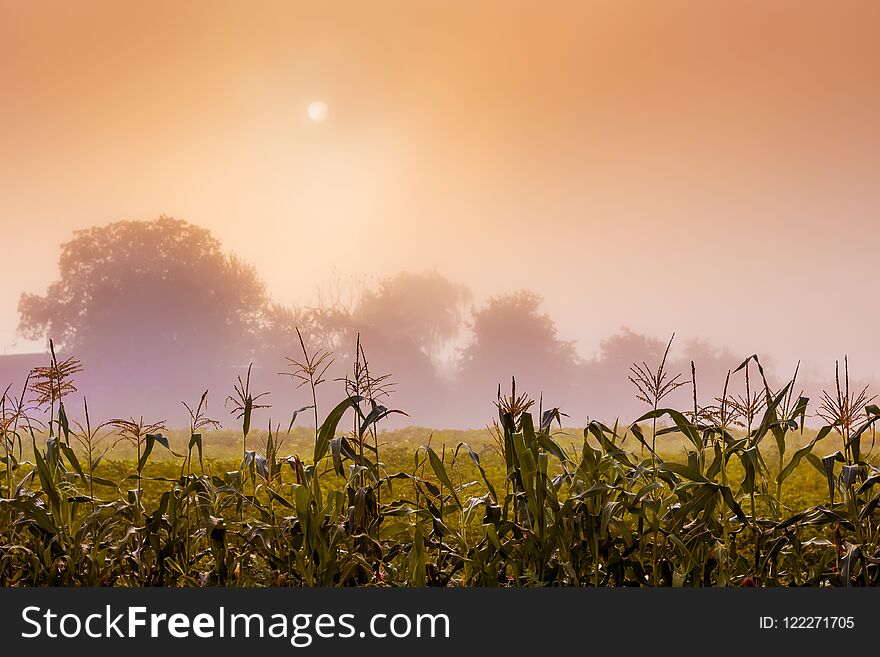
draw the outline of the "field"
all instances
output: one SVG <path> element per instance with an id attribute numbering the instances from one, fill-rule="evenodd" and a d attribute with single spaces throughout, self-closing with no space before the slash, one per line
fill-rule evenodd
<path id="1" fill-rule="evenodd" d="M 36 372 L 30 390 L 42 395 L 34 408 L 5 395 L 1 428 L 6 462 L 0 506 L 0 585 L 56 586 L 872 586 L 879 582 L 878 511 L 880 472 L 874 465 L 874 424 L 880 412 L 863 393 L 850 393 L 847 382 L 821 401 L 815 416 L 829 420 L 820 429 L 804 429 L 810 401 L 793 393 L 792 382 L 777 391 L 766 385 L 752 397 L 719 399 L 717 405 L 681 411 L 660 404 L 671 386 L 661 367 L 633 380 L 650 410 L 631 424 L 610 426 L 594 421 L 584 428 L 565 428 L 559 410 L 538 408 L 525 394 L 498 395 L 495 422 L 484 431 L 381 430 L 384 421 L 395 412 L 379 403 L 382 382 L 355 367 L 349 395 L 321 417 L 316 405 L 299 410 L 314 426 L 271 427 L 262 433 L 251 427 L 262 406 L 246 380 L 239 379 L 232 402 L 241 430 L 216 430 L 217 423 L 205 415 L 205 396 L 192 407 L 189 430 L 173 431 L 132 418 L 95 426 L 70 420 L 64 402 L 78 363 L 53 359 L 52 366 Z M 307 357 L 302 379 L 314 391 L 320 376 Z M 35 411 L 42 407 L 51 420 L 41 423 Z"/>
<path id="2" fill-rule="evenodd" d="M 459 444 L 467 444 L 478 454 L 482 466 L 494 487 L 503 489 L 505 485 L 505 466 L 497 444 L 490 430 L 437 430 L 420 427 L 409 427 L 404 429 L 380 431 L 378 435 L 384 468 L 389 472 L 412 470 L 414 456 L 421 446 L 430 444 L 440 454 L 453 452 Z M 179 477 L 182 463 L 173 453 L 186 453 L 189 434 L 184 430 L 165 431 L 171 449 L 154 452 L 144 470 L 143 498 L 146 505 L 156 504 L 165 488 L 165 480 Z M 225 429 L 203 435 L 205 474 L 222 477 L 227 472 L 238 470 L 242 462 L 240 434 Z M 786 481 L 787 494 L 785 504 L 798 512 L 828 500 L 828 483 L 814 467 L 798 467 Z M 136 473 L 136 452 L 133 446 L 122 444 L 114 448 L 102 462 L 100 476 L 113 481 L 120 481 Z M 303 455 L 312 453 L 314 439 L 314 430 L 298 428 L 284 435 L 281 449 L 286 453 Z M 687 447 L 681 437 L 670 434 L 658 439 L 657 453 L 666 461 L 684 460 Z M 577 454 L 584 439 L 584 428 L 556 428 L 552 433 L 554 440 L 572 454 Z M 451 478 L 461 485 L 480 479 L 480 473 L 471 459 L 459 457 L 449 469 Z M 815 430 L 806 429 L 803 434 L 792 436 L 790 450 L 806 445 L 817 435 Z M 266 445 L 267 431 L 255 431 L 250 436 L 258 450 Z M 638 455 L 641 447 L 637 441 L 629 437 L 622 442 L 622 448 Z M 742 478 L 743 470 L 740 462 L 731 463 L 729 474 L 732 479 Z M 778 462 L 770 462 L 770 468 L 778 468 Z M 345 482 L 338 478 L 333 485 L 341 485 Z"/>

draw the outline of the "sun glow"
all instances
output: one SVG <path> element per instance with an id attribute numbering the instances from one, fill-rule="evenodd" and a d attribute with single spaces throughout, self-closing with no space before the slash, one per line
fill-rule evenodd
<path id="1" fill-rule="evenodd" d="M 314 122 L 322 122 L 327 118 L 328 112 L 328 107 L 326 103 L 317 99 L 308 105 L 307 111 L 309 119 Z"/>

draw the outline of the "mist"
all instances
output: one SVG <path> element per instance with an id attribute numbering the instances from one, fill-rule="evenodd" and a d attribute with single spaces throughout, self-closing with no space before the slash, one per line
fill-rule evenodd
<path id="1" fill-rule="evenodd" d="M 0 376 L 15 396 L 33 369 L 69 359 L 77 373 L 70 393 L 97 417 L 143 416 L 185 427 L 190 410 L 207 401 L 218 418 L 236 412 L 235 398 L 244 395 L 260 400 L 261 420 L 281 424 L 311 422 L 315 406 L 326 411 L 348 395 L 361 395 L 401 412 L 384 423 L 389 427 L 417 425 L 439 428 L 478 428 L 491 423 L 505 397 L 534 407 L 540 412 L 558 408 L 567 422 L 578 427 L 593 419 L 630 421 L 664 403 L 703 412 L 730 398 L 742 405 L 759 404 L 767 391 L 775 395 L 788 384 L 792 396 L 819 394 L 822 382 L 805 372 L 785 370 L 770 354 L 739 354 L 704 340 L 644 335 L 624 326 L 601 340 L 591 357 L 580 356 L 574 342 L 562 338 L 539 293 L 524 289 L 501 292 L 477 303 L 470 288 L 435 271 L 400 272 L 373 285 L 340 282 L 325 289 L 319 305 L 289 307 L 273 299 L 255 266 L 226 251 L 208 229 L 163 215 L 151 221 L 122 221 L 80 230 L 60 248 L 59 277 L 42 293 L 22 293 L 19 304 L 19 334 L 32 340 L 46 339 L 53 352 L 0 356 Z"/>
<path id="2" fill-rule="evenodd" d="M 367 7 L 266 1 L 245 7 L 160 2 L 142 6 L 96 1 L 81 3 L 6 4 L 0 11 L 0 76 L 7 101 L 0 105 L 0 222 L 7 247 L 0 262 L 0 351 L 8 355 L 44 352 L 49 334 L 19 333 L 21 293 L 42 295 L 59 276 L 59 249 L 79 229 L 169 214 L 211 231 L 221 250 L 254 267 L 267 301 L 289 311 L 288 329 L 315 309 L 335 309 L 352 321 L 326 346 L 339 355 L 325 389 L 328 401 L 350 363 L 358 330 L 372 364 L 397 379 L 396 400 L 417 424 L 449 426 L 490 422 L 497 388 L 516 376 L 519 388 L 577 417 L 635 415 L 640 409 L 627 375 L 630 363 L 658 359 L 674 331 L 670 366 L 688 380 L 692 358 L 708 397 L 717 394 L 727 372 L 756 352 L 780 385 L 800 363 L 800 378 L 826 387 L 846 354 L 855 380 L 880 379 L 872 298 L 876 251 L 870 236 L 879 202 L 880 98 L 873 69 L 880 52 L 874 32 L 880 8 L 870 2 L 735 4 L 562 2 L 549 8 L 523 2 L 486 5 L 378 2 Z M 237 369 L 208 374 L 227 338 L 202 332 L 205 353 L 186 360 L 191 376 L 161 368 L 160 347 L 146 330 L 137 341 L 118 338 L 130 351 L 128 375 L 110 376 L 109 355 L 78 353 L 85 365 L 82 391 L 118 396 L 120 415 L 137 401 L 171 419 L 180 409 L 177 397 L 191 399 L 208 387 L 218 407 L 252 359 L 255 384 L 271 390 L 278 419 L 302 401 L 292 381 L 277 374 L 296 353 L 295 331 L 266 352 L 265 340 L 234 347 Z M 404 350 L 399 335 L 368 320 L 360 301 L 402 274 L 433 273 L 468 293 L 459 304 L 455 335 Z M 518 366 L 489 352 L 463 384 L 477 312 L 522 289 L 541 295 L 532 315 L 550 318 L 555 342 Z M 612 367 L 607 346 L 632 337 L 642 347 L 622 350 Z M 145 295 L 164 322 L 181 312 Z M 315 100 L 326 104 L 326 119 L 314 122 L 306 111 Z"/>

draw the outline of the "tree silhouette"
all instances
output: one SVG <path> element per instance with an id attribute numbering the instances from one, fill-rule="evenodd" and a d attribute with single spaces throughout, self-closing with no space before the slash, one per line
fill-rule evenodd
<path id="1" fill-rule="evenodd" d="M 512 375 L 517 378 L 517 388 L 536 397 L 543 391 L 551 406 L 572 407 L 575 403 L 579 364 L 573 343 L 559 339 L 554 322 L 548 315 L 540 312 L 541 297 L 533 292 L 523 290 L 510 294 L 493 297 L 481 308 L 474 312 L 472 324 L 473 340 L 462 352 L 458 377 L 459 385 L 469 391 L 468 398 L 484 407 L 487 399 L 491 402 L 498 384 L 509 385 Z"/>
<path id="2" fill-rule="evenodd" d="M 169 390 L 177 391 L 190 381 L 197 388 L 215 372 L 229 380 L 228 366 L 247 364 L 268 307 L 264 286 L 252 267 L 223 252 L 219 242 L 208 230 L 163 215 L 154 221 L 122 221 L 78 231 L 60 248 L 59 279 L 50 285 L 45 295 L 23 294 L 19 304 L 21 333 L 32 339 L 51 336 L 62 351 L 76 354 L 96 377 L 108 375 L 113 387 L 137 380 L 128 390 L 144 399 L 155 395 L 167 402 Z M 193 390 L 179 390 L 189 396 Z"/>
<path id="3" fill-rule="evenodd" d="M 377 289 L 365 291 L 354 313 L 354 324 L 360 330 L 368 330 L 379 333 L 392 341 L 408 341 L 434 361 L 438 360 L 447 344 L 456 338 L 461 328 L 465 304 L 470 298 L 470 292 L 467 287 L 453 283 L 433 270 L 421 273 L 403 272 L 381 281 Z"/>

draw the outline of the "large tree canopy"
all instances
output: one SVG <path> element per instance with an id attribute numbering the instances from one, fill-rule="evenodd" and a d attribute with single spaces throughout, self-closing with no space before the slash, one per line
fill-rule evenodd
<path id="1" fill-rule="evenodd" d="M 462 366 L 474 374 L 488 370 L 497 370 L 491 374 L 498 377 L 518 362 L 525 368 L 553 371 L 576 361 L 573 343 L 558 339 L 555 323 L 548 315 L 540 312 L 541 296 L 526 290 L 521 290 L 515 293 L 490 298 L 483 307 L 474 313 L 472 326 L 473 342 L 463 351 Z"/>
<path id="2" fill-rule="evenodd" d="M 466 302 L 470 299 L 470 290 L 465 286 L 453 283 L 435 271 L 418 273 L 403 272 L 381 281 L 377 289 L 365 291 L 354 313 L 354 321 L 360 329 L 373 329 L 396 341 L 409 341 L 427 356 L 437 358 L 447 343 L 455 338 L 461 329 Z"/>
<path id="3" fill-rule="evenodd" d="M 472 325 L 473 340 L 461 353 L 459 384 L 473 402 L 485 404 L 485 399 L 490 397 L 499 383 L 509 386 L 511 375 L 516 376 L 519 389 L 534 394 L 546 392 L 552 404 L 565 405 L 571 403 L 578 375 L 579 361 L 572 343 L 559 339 L 554 321 L 546 314 L 540 311 L 541 297 L 533 292 L 522 290 L 515 293 L 493 297 L 474 313 Z"/>
<path id="4" fill-rule="evenodd" d="M 201 368 L 203 378 L 205 365 L 222 366 L 245 361 L 249 357 L 268 305 L 264 286 L 252 267 L 222 251 L 220 243 L 209 231 L 180 220 L 162 216 L 152 221 L 122 221 L 78 231 L 71 240 L 62 245 L 58 280 L 50 285 L 45 295 L 23 294 L 19 303 L 21 333 L 32 339 L 51 337 L 64 351 L 78 355 L 90 367 L 102 370 L 127 371 L 132 379 L 153 373 L 167 381 L 179 378 L 188 366 Z"/>

